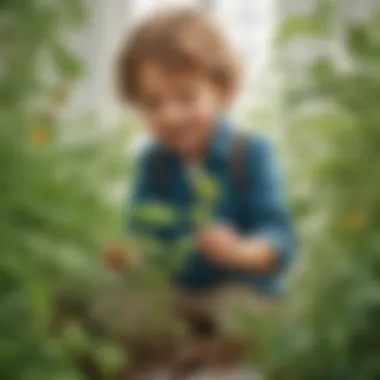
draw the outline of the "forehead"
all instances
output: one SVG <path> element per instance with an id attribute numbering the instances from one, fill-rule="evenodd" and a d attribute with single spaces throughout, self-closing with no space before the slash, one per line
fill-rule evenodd
<path id="1" fill-rule="evenodd" d="M 153 61 L 145 61 L 140 64 L 136 74 L 140 93 L 168 91 L 195 85 L 204 79 L 205 79 L 200 70 L 182 65 L 167 65 Z"/>

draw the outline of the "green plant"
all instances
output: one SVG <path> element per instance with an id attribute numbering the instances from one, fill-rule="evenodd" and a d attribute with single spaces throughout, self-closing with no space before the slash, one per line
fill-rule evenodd
<path id="1" fill-rule="evenodd" d="M 292 162 L 292 183 L 296 193 L 294 204 L 300 227 L 301 253 L 292 281 L 292 290 L 282 315 L 273 320 L 271 342 L 268 346 L 267 362 L 274 379 L 374 379 L 380 377 L 379 350 L 380 329 L 377 322 L 380 314 L 380 272 L 378 228 L 380 212 L 380 196 L 377 171 L 380 163 L 379 147 L 380 139 L 379 118 L 380 76 L 379 9 L 375 5 L 367 20 L 353 21 L 344 9 L 343 2 L 318 1 L 314 10 L 300 24 L 298 15 L 294 24 L 290 18 L 280 30 L 279 43 L 292 43 L 295 38 L 315 33 L 333 46 L 339 46 L 339 58 L 328 49 L 323 57 L 316 57 L 310 64 L 293 62 L 293 69 L 302 80 L 288 82 L 284 92 L 284 115 Z M 323 20 L 320 12 L 323 5 L 325 11 Z"/>
<path id="2" fill-rule="evenodd" d="M 101 126 L 91 118 L 62 119 L 60 111 L 69 95 L 71 85 L 82 72 L 82 65 L 66 46 L 67 34 L 84 21 L 86 13 L 81 0 L 55 1 L 24 0 L 0 2 L 0 59 L 0 245 L 1 249 L 0 268 L 0 378 L 29 380 L 60 379 L 82 379 L 75 365 L 75 352 L 67 349 L 64 337 L 52 334 L 51 325 L 56 293 L 74 290 L 84 297 L 98 287 L 105 286 L 109 280 L 98 259 L 98 253 L 112 235 L 116 220 L 114 202 L 108 195 L 121 168 L 120 157 L 122 143 L 118 135 L 101 133 Z"/>

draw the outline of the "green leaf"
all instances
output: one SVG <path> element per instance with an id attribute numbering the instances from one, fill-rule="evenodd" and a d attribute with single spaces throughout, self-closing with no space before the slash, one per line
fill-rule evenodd
<path id="1" fill-rule="evenodd" d="M 96 362 L 100 364 L 100 366 L 104 372 L 107 376 L 111 376 L 115 374 L 116 370 L 119 369 L 125 358 L 125 353 L 118 347 L 114 345 L 107 343 L 103 343 L 98 347 L 97 347 L 95 352 L 96 358 Z"/>
<path id="2" fill-rule="evenodd" d="M 294 38 L 299 37 L 315 37 L 324 38 L 328 36 L 328 32 L 325 26 L 323 25 L 315 18 L 313 16 L 300 14 L 298 15 L 290 16 L 283 21 L 280 25 L 276 33 L 274 41 L 275 45 L 279 45 L 284 44 L 290 41 Z"/>
<path id="3" fill-rule="evenodd" d="M 368 31 L 365 26 L 359 25 L 354 25 L 349 28 L 346 34 L 347 38 L 346 42 L 349 52 L 359 58 L 368 55 L 374 47 L 374 42 L 371 38 Z"/>
<path id="4" fill-rule="evenodd" d="M 66 326 L 64 330 L 64 342 L 66 343 L 66 347 L 72 352 L 76 352 L 85 350 L 91 347 L 91 343 L 86 333 L 81 325 L 77 322 L 71 320 Z"/>
<path id="5" fill-rule="evenodd" d="M 199 205 L 194 206 L 194 207 L 191 211 L 190 219 L 198 226 L 201 226 L 206 224 L 210 222 L 211 220 L 211 212 L 210 207 L 206 204 L 205 206 L 201 203 L 197 204 Z"/>
<path id="6" fill-rule="evenodd" d="M 208 202 L 212 202 L 217 198 L 219 191 L 219 186 L 217 181 L 208 173 L 204 170 L 200 168 L 196 167 L 191 172 L 191 181 L 193 185 L 197 198 L 201 201 Z"/>
<path id="7" fill-rule="evenodd" d="M 150 224 L 154 224 L 163 226 L 172 224 L 177 222 L 177 212 L 172 206 L 167 203 L 161 202 L 146 202 L 135 206 L 130 210 L 130 217 L 132 221 L 137 222 L 141 222 Z"/>
<path id="8" fill-rule="evenodd" d="M 334 75 L 334 64 L 332 60 L 324 57 L 325 58 L 320 58 L 315 60 L 311 65 L 310 69 L 311 75 L 315 78 L 320 79 L 324 79 L 328 78 L 333 75 Z"/>
<path id="9" fill-rule="evenodd" d="M 58 72 L 62 79 L 67 80 L 71 80 L 76 79 L 82 75 L 83 71 L 83 66 L 81 60 L 77 58 L 74 54 L 72 54 L 66 46 L 60 44 L 56 44 L 56 45 L 52 47 L 52 56 L 56 71 Z"/>
<path id="10" fill-rule="evenodd" d="M 186 236 L 181 237 L 183 238 L 178 239 L 178 241 L 174 243 L 174 250 L 180 254 L 183 255 L 187 254 L 187 253 L 192 251 L 195 249 L 196 241 L 194 235 L 188 235 Z"/>

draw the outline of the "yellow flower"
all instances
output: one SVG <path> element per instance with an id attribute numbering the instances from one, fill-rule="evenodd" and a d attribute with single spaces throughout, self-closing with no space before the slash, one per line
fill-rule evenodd
<path id="1" fill-rule="evenodd" d="M 366 226 L 368 221 L 366 216 L 363 211 L 357 210 L 356 211 L 352 211 L 347 214 L 345 218 L 345 227 L 351 230 L 361 230 L 365 228 Z"/>
<path id="2" fill-rule="evenodd" d="M 51 132 L 48 128 L 44 127 L 37 127 L 39 128 L 34 128 L 31 133 L 30 138 L 33 145 L 38 146 L 40 147 L 45 146 L 50 142 L 51 142 Z"/>

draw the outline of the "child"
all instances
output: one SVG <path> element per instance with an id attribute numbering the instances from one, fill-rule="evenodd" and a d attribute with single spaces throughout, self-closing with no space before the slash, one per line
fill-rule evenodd
<path id="1" fill-rule="evenodd" d="M 192 224 L 185 221 L 155 232 L 158 239 L 175 239 L 191 231 L 198 236 L 198 249 L 187 257 L 185 265 L 173 278 L 180 312 L 194 323 L 196 331 L 202 337 L 214 335 L 215 331 L 224 331 L 228 313 L 234 302 L 244 306 L 269 304 L 283 293 L 283 277 L 293 256 L 294 242 L 291 224 L 286 208 L 283 191 L 270 145 L 265 139 L 253 133 L 242 139 L 234 123 L 224 116 L 237 92 L 239 68 L 234 54 L 216 26 L 202 13 L 192 10 L 172 10 L 151 16 L 137 26 L 131 34 L 127 44 L 123 45 L 117 61 L 118 85 L 122 99 L 135 107 L 144 119 L 147 129 L 156 141 L 145 150 L 137 167 L 138 177 L 133 189 L 132 206 L 153 200 L 165 201 L 183 211 L 193 207 L 194 197 L 188 169 L 195 164 L 217 179 L 221 190 L 213 209 L 213 223 L 199 231 L 192 231 Z"/>

